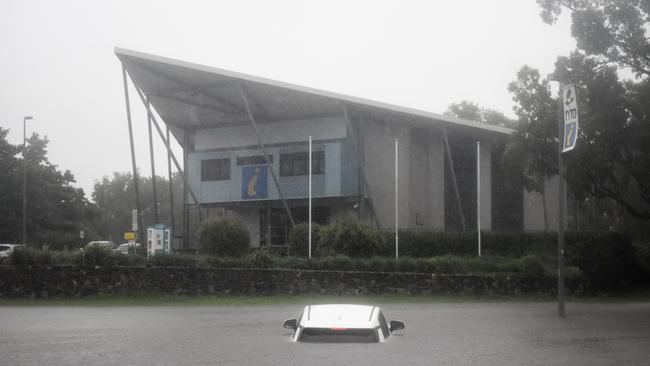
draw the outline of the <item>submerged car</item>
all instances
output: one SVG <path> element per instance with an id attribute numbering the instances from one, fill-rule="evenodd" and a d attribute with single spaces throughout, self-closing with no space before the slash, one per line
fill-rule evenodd
<path id="1" fill-rule="evenodd" d="M 404 329 L 404 323 L 398 320 L 387 321 L 381 308 L 377 306 L 340 304 L 330 304 L 326 305 L 307 305 L 298 319 L 287 319 L 284 323 L 284 328 L 293 329 L 292 342 L 312 342 L 335 343 L 353 342 L 360 343 L 384 343 L 394 331 Z"/>

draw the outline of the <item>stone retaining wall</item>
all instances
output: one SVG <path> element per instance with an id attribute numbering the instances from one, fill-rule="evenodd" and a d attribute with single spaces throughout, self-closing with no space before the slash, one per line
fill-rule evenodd
<path id="1" fill-rule="evenodd" d="M 0 271 L 0 297 L 8 298 L 23 297 L 73 297 L 103 294 L 123 294 L 152 293 L 190 295 L 281 295 L 310 294 L 357 295 L 394 293 L 447 295 L 462 294 L 488 295 L 549 294 L 555 292 L 556 280 L 547 278 L 527 278 L 519 276 L 495 275 L 440 275 L 417 273 L 288 270 L 280 269 L 237 269 L 181 267 L 78 267 L 71 266 L 35 267 L 21 267 L 1 266 Z M 569 283 L 568 289 L 579 289 L 581 285 Z"/>

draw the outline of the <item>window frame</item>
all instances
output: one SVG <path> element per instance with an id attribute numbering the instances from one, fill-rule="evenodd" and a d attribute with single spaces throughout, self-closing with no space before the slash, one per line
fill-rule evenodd
<path id="1" fill-rule="evenodd" d="M 227 181 L 231 179 L 231 158 L 221 158 L 201 159 L 201 182 Z M 215 167 L 211 167 L 207 165 L 212 164 L 218 165 Z M 223 166 L 218 164 L 223 163 Z"/>
<path id="2" fill-rule="evenodd" d="M 279 169 L 281 177 L 300 176 L 305 176 L 309 174 L 308 165 L 308 158 L 309 152 L 289 152 L 280 154 L 280 160 Z M 312 175 L 325 175 L 325 150 L 312 151 Z"/>

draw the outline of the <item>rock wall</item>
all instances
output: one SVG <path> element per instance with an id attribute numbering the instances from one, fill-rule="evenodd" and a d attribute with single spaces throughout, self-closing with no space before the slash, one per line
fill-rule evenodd
<path id="1" fill-rule="evenodd" d="M 0 271 L 0 298 L 35 297 L 76 297 L 103 294 L 139 294 L 144 293 L 188 295 L 286 295 L 309 294 L 348 295 L 387 294 L 393 293 L 435 295 L 449 295 L 462 294 L 485 295 L 550 294 L 555 292 L 555 279 L 499 275 L 441 275 L 413 273 L 290 270 L 276 269 L 238 269 L 182 267 L 87 267 L 65 266 L 39 267 L 21 267 L 1 266 Z M 568 289 L 580 293 L 581 284 L 568 282 Z"/>

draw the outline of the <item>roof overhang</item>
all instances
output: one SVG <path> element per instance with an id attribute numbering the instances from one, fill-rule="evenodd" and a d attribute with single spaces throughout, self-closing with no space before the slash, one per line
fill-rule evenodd
<path id="1" fill-rule="evenodd" d="M 136 87 L 140 89 L 180 142 L 178 131 L 241 125 L 249 125 L 250 121 L 239 88 L 244 90 L 256 122 L 267 123 L 295 120 L 316 120 L 323 117 L 342 116 L 342 105 L 346 105 L 354 113 L 372 113 L 373 118 L 398 123 L 408 123 L 425 125 L 440 124 L 469 131 L 481 135 L 508 135 L 513 131 L 508 128 L 470 121 L 434 113 L 331 92 L 182 61 L 116 47 L 115 53 L 126 69 Z"/>

